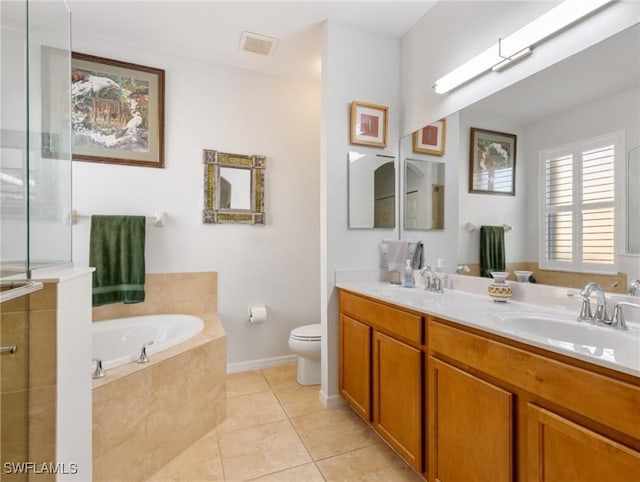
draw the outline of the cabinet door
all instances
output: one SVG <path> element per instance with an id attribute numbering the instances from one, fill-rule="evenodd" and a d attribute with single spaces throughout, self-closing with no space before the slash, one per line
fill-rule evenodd
<path id="1" fill-rule="evenodd" d="M 528 424 L 528 482 L 572 481 L 589 482 L 613 481 L 618 482 L 636 482 L 640 480 L 640 453 L 542 408 L 529 403 L 527 412 Z"/>
<path id="2" fill-rule="evenodd" d="M 514 480 L 514 398 L 513 394 L 434 358 L 429 357 L 429 397 L 430 401 L 429 424 L 429 480 L 442 482 L 479 481 L 497 482 Z"/>
<path id="3" fill-rule="evenodd" d="M 417 470 L 422 471 L 422 442 L 423 438 L 422 421 L 422 366 L 422 352 L 393 338 L 374 331 L 374 396 L 374 428 Z"/>
<path id="4" fill-rule="evenodd" d="M 371 421 L 371 328 L 345 315 L 340 315 L 340 351 L 339 374 L 340 393 L 365 420 Z"/>

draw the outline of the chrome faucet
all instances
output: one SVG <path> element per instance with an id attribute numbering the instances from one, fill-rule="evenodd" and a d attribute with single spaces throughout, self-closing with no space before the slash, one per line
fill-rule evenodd
<path id="1" fill-rule="evenodd" d="M 136 360 L 138 364 L 148 363 L 149 359 L 147 352 L 147 347 L 148 347 L 154 344 L 154 341 L 150 341 L 148 342 L 143 344 L 141 350 L 140 354 L 137 360 Z"/>
<path id="2" fill-rule="evenodd" d="M 430 290 L 432 289 L 433 279 L 433 274 L 432 267 L 429 265 L 425 265 L 420 271 L 420 273 L 424 282 L 425 287 L 423 288 L 426 290 Z"/>
<path id="3" fill-rule="evenodd" d="M 583 299 L 583 308 L 578 319 L 582 321 L 587 320 L 605 322 L 610 322 L 611 318 L 608 318 L 605 293 L 602 287 L 598 284 L 594 282 L 590 282 L 579 292 L 578 296 Z M 597 298 L 597 303 L 595 312 L 591 315 L 590 305 L 588 300 L 592 292 L 595 291 Z M 585 303 L 588 307 L 585 313 Z"/>
<path id="4" fill-rule="evenodd" d="M 633 280 L 632 280 L 628 288 L 627 294 L 630 295 L 635 296 L 640 295 L 640 281 L 639 279 L 635 279 Z"/>
<path id="5" fill-rule="evenodd" d="M 102 360 L 97 358 L 93 358 L 91 362 L 96 362 L 96 366 L 94 371 L 92 375 L 92 379 L 98 379 L 102 378 L 106 376 L 106 372 L 104 370 L 102 366 Z"/>
<path id="6" fill-rule="evenodd" d="M 443 293 L 443 284 L 442 275 L 447 276 L 437 270 L 434 273 L 431 266 L 427 265 L 419 271 L 423 279 L 425 287 L 424 288 L 425 290 L 439 293 Z"/>

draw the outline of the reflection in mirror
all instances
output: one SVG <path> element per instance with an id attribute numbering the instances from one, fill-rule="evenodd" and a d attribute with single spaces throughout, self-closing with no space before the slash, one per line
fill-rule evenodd
<path id="1" fill-rule="evenodd" d="M 640 257 L 630 253 L 640 251 L 640 202 L 639 198 L 640 175 L 636 150 L 628 157 L 629 167 L 625 166 L 630 147 L 640 144 L 640 26 L 637 24 L 452 115 L 447 119 L 448 125 L 459 130 L 459 137 L 447 146 L 457 150 L 458 160 L 455 169 L 448 169 L 460 187 L 467 185 L 469 175 L 468 158 L 471 127 L 518 134 L 518 168 L 515 181 L 517 187 L 515 196 L 492 196 L 459 189 L 457 223 L 461 227 L 470 222 L 476 225 L 500 226 L 504 224 L 514 227 L 505 237 L 507 270 L 511 272 L 510 280 L 515 280 L 514 270 L 531 271 L 538 283 L 580 288 L 590 281 L 598 282 L 606 291 L 625 293 L 631 280 L 640 278 Z M 622 145 L 615 145 L 614 167 L 615 171 L 614 200 L 613 233 L 614 262 L 610 268 L 540 268 L 545 260 L 544 237 L 549 234 L 544 226 L 545 174 L 541 153 L 550 153 L 552 161 L 571 155 L 576 176 L 584 177 L 599 142 L 622 133 Z M 458 229 L 458 249 L 455 264 L 464 264 L 472 268 L 471 274 L 479 275 L 479 233 Z M 588 205 L 584 192 L 577 198 L 584 201 L 572 212 L 581 220 L 570 228 L 574 240 L 581 240 L 572 253 L 585 260 L 589 235 L 584 227 L 584 218 L 601 207 L 594 202 Z M 630 211 L 618 212 L 626 205 Z M 565 207 L 550 206 L 551 210 Z"/>
<path id="2" fill-rule="evenodd" d="M 626 215 L 627 221 L 627 254 L 640 255 L 640 145 L 629 151 L 627 167 L 627 211 Z"/>
<path id="3" fill-rule="evenodd" d="M 413 159 L 405 158 L 404 185 L 403 191 L 405 198 L 404 207 L 404 230 L 444 230 L 444 203 L 445 167 L 444 163 L 424 160 Z"/>
<path id="4" fill-rule="evenodd" d="M 382 228 L 393 229 L 395 225 L 395 190 L 396 186 L 395 169 L 395 158 L 390 156 L 367 154 L 355 152 L 349 152 L 348 158 L 349 162 L 349 197 L 348 224 L 349 228 Z"/>
<path id="5" fill-rule="evenodd" d="M 264 224 L 264 171 L 267 159 L 263 156 L 252 156 L 224 153 L 213 150 L 203 150 L 205 168 L 204 172 L 205 190 L 203 217 L 203 223 L 210 224 L 223 223 Z"/>
<path id="6" fill-rule="evenodd" d="M 220 209 L 249 210 L 251 202 L 251 174 L 250 170 L 237 168 L 220 167 Z"/>

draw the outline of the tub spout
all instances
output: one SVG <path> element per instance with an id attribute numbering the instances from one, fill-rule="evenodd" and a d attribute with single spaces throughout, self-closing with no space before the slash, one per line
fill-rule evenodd
<path id="1" fill-rule="evenodd" d="M 142 345 L 141 351 L 139 356 L 137 360 L 137 363 L 141 364 L 146 363 L 150 360 L 147 354 L 147 347 L 148 347 L 154 344 L 154 341 L 150 341 Z"/>
<path id="2" fill-rule="evenodd" d="M 102 366 L 102 360 L 100 359 L 95 358 L 91 361 L 96 362 L 96 366 L 94 371 L 92 375 L 92 379 L 98 379 L 102 378 L 106 376 L 106 372 L 104 370 Z"/>

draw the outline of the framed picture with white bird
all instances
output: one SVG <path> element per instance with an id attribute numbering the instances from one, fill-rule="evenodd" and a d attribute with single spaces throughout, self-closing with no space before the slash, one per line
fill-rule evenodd
<path id="1" fill-rule="evenodd" d="M 72 151 L 74 160 L 160 168 L 164 168 L 164 70 L 141 65 L 73 52 L 71 69 L 72 129 Z"/>

